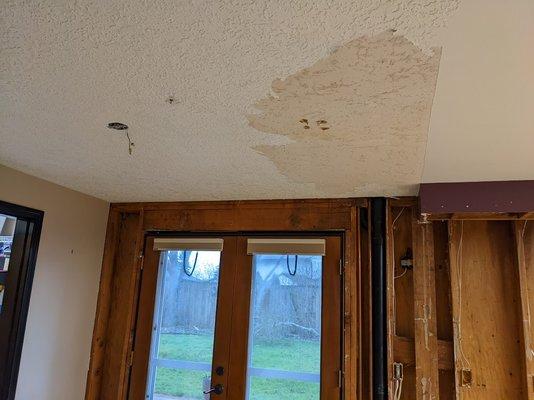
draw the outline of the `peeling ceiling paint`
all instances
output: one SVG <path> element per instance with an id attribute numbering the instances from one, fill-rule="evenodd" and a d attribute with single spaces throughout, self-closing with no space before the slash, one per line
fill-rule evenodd
<path id="1" fill-rule="evenodd" d="M 366 193 L 370 195 L 408 195 L 414 193 L 420 180 L 432 104 L 439 67 L 440 49 L 435 49 L 426 55 L 409 40 L 390 31 L 371 37 L 363 36 L 339 48 L 329 56 L 283 80 L 274 81 L 272 87 L 273 95 L 258 102 L 255 106 L 262 113 L 249 116 L 250 125 L 259 130 L 289 137 L 293 142 L 280 145 L 260 145 L 255 148 L 272 160 L 283 174 L 293 181 L 315 185 L 318 193 L 343 197 Z"/>
<path id="2" fill-rule="evenodd" d="M 7 0 L 0 5 L 0 141 L 0 163 L 110 201 L 145 201 L 364 196 L 374 194 L 404 194 L 412 192 L 422 172 L 427 118 L 440 54 L 431 49 L 441 44 L 438 36 L 458 9 L 458 0 L 402 0 L 380 1 L 323 0 L 307 2 L 232 0 L 179 2 L 168 0 L 149 2 L 140 0 L 80 1 L 75 2 Z M 287 91 L 296 90 L 302 105 L 281 113 L 279 122 L 272 117 L 272 101 L 259 102 L 263 115 L 254 106 L 271 91 L 287 104 L 293 104 Z M 124 137 L 105 128 L 110 121 L 127 122 L 135 147 L 130 157 Z M 316 81 L 303 75 L 304 71 L 327 68 L 332 60 L 339 61 L 337 72 L 319 74 Z M 302 83 L 325 94 L 303 99 Z M 309 119 L 311 128 L 301 135 L 299 119 Z M 324 103 L 327 98 L 342 107 L 350 107 L 350 113 Z M 373 78 L 372 60 L 379 62 L 375 70 L 386 82 Z M 326 119 L 328 130 L 321 130 L 316 121 Z M 275 77 L 288 77 L 271 87 Z M 394 76 L 388 77 L 386 66 L 390 65 Z M 401 107 L 407 107 L 404 119 L 400 117 Z M 415 68 L 416 75 L 402 68 Z M 383 33 L 395 28 L 396 34 Z"/>

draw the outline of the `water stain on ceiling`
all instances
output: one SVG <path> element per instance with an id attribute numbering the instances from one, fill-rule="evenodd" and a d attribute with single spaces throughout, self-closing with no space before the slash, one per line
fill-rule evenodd
<path id="1" fill-rule="evenodd" d="M 367 0 L 269 1 L 227 0 L 190 2 L 129 0 L 46 2 L 11 0 L 0 3 L 0 87 L 0 162 L 22 171 L 109 201 L 168 201 L 369 196 L 373 194 L 404 194 L 420 181 L 425 131 L 439 55 L 430 49 L 444 43 L 440 35 L 460 7 L 460 0 Z M 127 123 L 135 149 L 130 157 L 125 136 L 111 133 L 106 127 L 111 120 Z M 453 34 L 467 38 L 477 32 L 467 19 Z M 272 81 L 277 77 L 287 78 L 275 82 L 271 97 L 254 104 L 271 92 Z"/>
<path id="2" fill-rule="evenodd" d="M 430 118 L 441 54 L 441 48 L 434 48 L 427 52 L 423 51 L 403 36 L 390 30 L 374 36 L 362 36 L 342 46 L 328 56 L 284 79 L 277 79 L 272 84 L 272 94 L 256 103 L 255 107 L 260 113 L 248 115 L 249 125 L 257 130 L 290 138 L 290 144 L 256 146 L 255 150 L 272 160 L 280 172 L 296 183 L 313 183 L 319 191 L 346 197 L 364 191 L 368 193 L 404 195 L 413 194 L 420 180 Z"/>

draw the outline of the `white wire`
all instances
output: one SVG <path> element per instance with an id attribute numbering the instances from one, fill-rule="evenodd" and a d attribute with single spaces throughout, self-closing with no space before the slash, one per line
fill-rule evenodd
<path id="1" fill-rule="evenodd" d="M 394 279 L 398 279 L 402 277 L 407 273 L 408 269 L 406 267 L 403 272 L 400 274 L 396 276 L 394 276 Z"/>
<path id="2" fill-rule="evenodd" d="M 394 389 L 393 400 L 400 400 L 402 395 L 402 390 L 403 378 L 399 378 L 401 379 L 394 379 L 395 384 Z"/>
<path id="3" fill-rule="evenodd" d="M 406 207 L 403 207 L 397 216 L 394 220 L 392 224 L 392 225 L 394 229 L 395 224 L 402 214 L 405 208 Z"/>

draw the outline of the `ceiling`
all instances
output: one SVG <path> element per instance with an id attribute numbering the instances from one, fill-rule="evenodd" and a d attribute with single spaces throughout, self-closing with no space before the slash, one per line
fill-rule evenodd
<path id="1" fill-rule="evenodd" d="M 244 0 L 147 2 L 141 0 L 8 2 L 0 4 L 0 163 L 108 201 L 147 201 L 337 197 L 416 194 L 419 182 L 534 179 L 534 51 L 534 1 L 503 2 L 499 0 L 377 0 L 265 1 Z M 134 146 L 130 156 L 126 134 L 105 128 L 111 120 L 127 123 Z"/>

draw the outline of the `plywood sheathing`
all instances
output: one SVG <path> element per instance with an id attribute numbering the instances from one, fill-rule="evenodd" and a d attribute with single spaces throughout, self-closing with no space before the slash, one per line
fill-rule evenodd
<path id="1" fill-rule="evenodd" d="M 534 277 L 533 273 L 534 267 L 534 228 L 532 221 L 525 220 L 523 221 L 512 221 L 516 246 L 517 262 L 517 276 L 519 284 L 521 326 L 520 336 L 523 350 L 523 360 L 525 373 L 523 374 L 525 391 L 526 391 L 528 400 L 534 400 L 534 347 L 532 324 L 532 316 L 531 312 L 533 304 L 532 299 L 532 288 L 534 284 Z"/>
<path id="2" fill-rule="evenodd" d="M 369 194 L 413 194 L 420 180 L 441 52 L 439 48 L 424 52 L 403 36 L 390 31 L 373 36 L 362 36 L 343 45 L 330 55 L 286 78 L 275 80 L 272 85 L 273 94 L 255 103 L 259 113 L 248 115 L 250 126 L 264 132 L 285 136 L 290 141 L 281 144 L 256 146 L 255 149 L 273 161 L 281 173 L 296 183 L 313 184 L 319 192 L 330 193 L 335 192 L 335 196 L 349 196 L 363 191 Z"/>
<path id="3" fill-rule="evenodd" d="M 510 223 L 506 221 L 449 221 L 452 300 L 455 342 L 456 398 L 463 400 L 496 399 L 526 399 L 526 393 L 524 389 L 524 369 L 522 361 L 523 348 L 520 343 L 521 321 L 519 313 L 519 290 L 516 271 L 516 248 Z M 462 384 L 462 371 L 471 371 L 472 382 Z"/>

